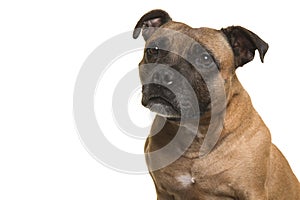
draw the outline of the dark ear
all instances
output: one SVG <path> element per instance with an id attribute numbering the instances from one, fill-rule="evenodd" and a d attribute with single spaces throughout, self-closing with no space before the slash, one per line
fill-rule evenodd
<path id="1" fill-rule="evenodd" d="M 142 16 L 140 20 L 137 23 L 134 29 L 133 36 L 134 39 L 138 38 L 139 35 L 142 29 L 142 34 L 145 40 L 149 39 L 149 37 L 153 34 L 156 29 L 167 22 L 172 20 L 168 13 L 162 10 L 156 9 L 158 10 L 153 10 L 149 12 Z"/>
<path id="2" fill-rule="evenodd" d="M 245 64 L 253 60 L 255 53 L 255 51 L 257 48 L 260 55 L 261 62 L 265 61 L 264 60 L 264 56 L 268 49 L 268 44 L 262 40 L 262 39 L 252 32 L 242 27 L 238 26 L 233 26 L 222 29 L 221 28 L 222 31 L 226 36 L 233 50 L 235 58 L 235 64 L 236 68 Z"/>

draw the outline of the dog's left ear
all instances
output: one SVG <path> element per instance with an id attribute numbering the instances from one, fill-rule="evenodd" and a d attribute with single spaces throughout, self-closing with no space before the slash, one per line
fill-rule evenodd
<path id="1" fill-rule="evenodd" d="M 140 20 L 137 23 L 134 29 L 133 36 L 134 39 L 138 38 L 139 35 L 142 29 L 142 34 L 145 40 L 145 41 L 149 39 L 151 35 L 155 32 L 156 29 L 167 22 L 172 20 L 168 13 L 162 10 L 158 9 L 157 10 L 153 10 L 149 12 L 142 16 Z"/>
<path id="2" fill-rule="evenodd" d="M 221 29 L 221 30 L 226 36 L 233 50 L 235 59 L 235 67 L 237 68 L 253 60 L 255 53 L 255 51 L 257 48 L 260 55 L 261 62 L 265 61 L 264 60 L 265 53 L 267 52 L 269 45 L 265 42 L 258 36 L 252 32 L 242 27 L 238 26 L 232 26 L 230 27 Z"/>

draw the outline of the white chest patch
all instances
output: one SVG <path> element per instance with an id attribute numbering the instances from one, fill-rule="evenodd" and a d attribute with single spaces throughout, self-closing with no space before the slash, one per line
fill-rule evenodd
<path id="1" fill-rule="evenodd" d="M 177 175 L 176 179 L 182 186 L 186 188 L 187 187 L 193 184 L 195 184 L 195 179 L 189 174 L 186 174 L 178 176 Z"/>

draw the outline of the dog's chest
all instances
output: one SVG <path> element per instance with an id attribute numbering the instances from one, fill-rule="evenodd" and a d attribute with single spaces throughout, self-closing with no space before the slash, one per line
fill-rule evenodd
<path id="1" fill-rule="evenodd" d="M 152 172 L 151 173 L 158 191 L 159 190 L 163 193 L 167 193 L 173 196 L 175 200 L 190 199 L 219 199 L 219 195 L 229 192 L 230 188 L 230 183 L 224 182 L 222 174 L 219 173 L 215 174 L 199 165 L 201 161 L 197 159 L 190 159 L 182 157 L 176 161 L 168 166 L 162 169 Z M 231 199 L 223 196 L 221 199 Z"/>
<path id="2" fill-rule="evenodd" d="M 193 162 L 188 159 L 185 158 L 181 158 L 176 161 L 168 166 L 162 169 L 156 171 L 152 173 L 158 185 L 162 188 L 166 188 L 170 190 L 178 191 L 183 190 L 188 190 L 192 187 L 196 187 L 196 177 L 195 177 L 193 172 L 192 171 L 193 166 Z"/>

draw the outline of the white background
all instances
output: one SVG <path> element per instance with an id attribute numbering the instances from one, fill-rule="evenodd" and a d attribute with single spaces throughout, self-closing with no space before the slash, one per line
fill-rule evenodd
<path id="1" fill-rule="evenodd" d="M 155 190 L 149 175 L 132 175 L 119 173 L 101 165 L 85 150 L 77 134 L 72 111 L 72 98 L 76 77 L 87 56 L 100 44 L 113 36 L 132 29 L 143 14 L 154 8 L 164 8 L 175 21 L 182 21 L 194 27 L 206 26 L 219 29 L 230 25 L 241 25 L 255 32 L 269 44 L 270 48 L 266 55 L 264 64 L 260 63 L 258 58 L 237 71 L 240 79 L 252 98 L 254 105 L 272 132 L 273 141 L 286 156 L 296 175 L 300 178 L 299 141 L 300 137 L 299 116 L 300 111 L 299 80 L 300 69 L 299 62 L 300 30 L 298 26 L 299 12 L 297 1 L 262 1 L 256 0 L 244 2 L 240 1 L 176 1 L 171 0 L 133 1 L 41 1 L 11 1 L 0 2 L 0 150 L 0 199 L 110 199 L 151 200 L 155 199 Z M 137 54 L 134 58 L 137 65 L 142 55 Z M 137 153 L 142 153 L 142 147 L 133 150 Z M 121 67 L 126 68 L 126 56 Z"/>

